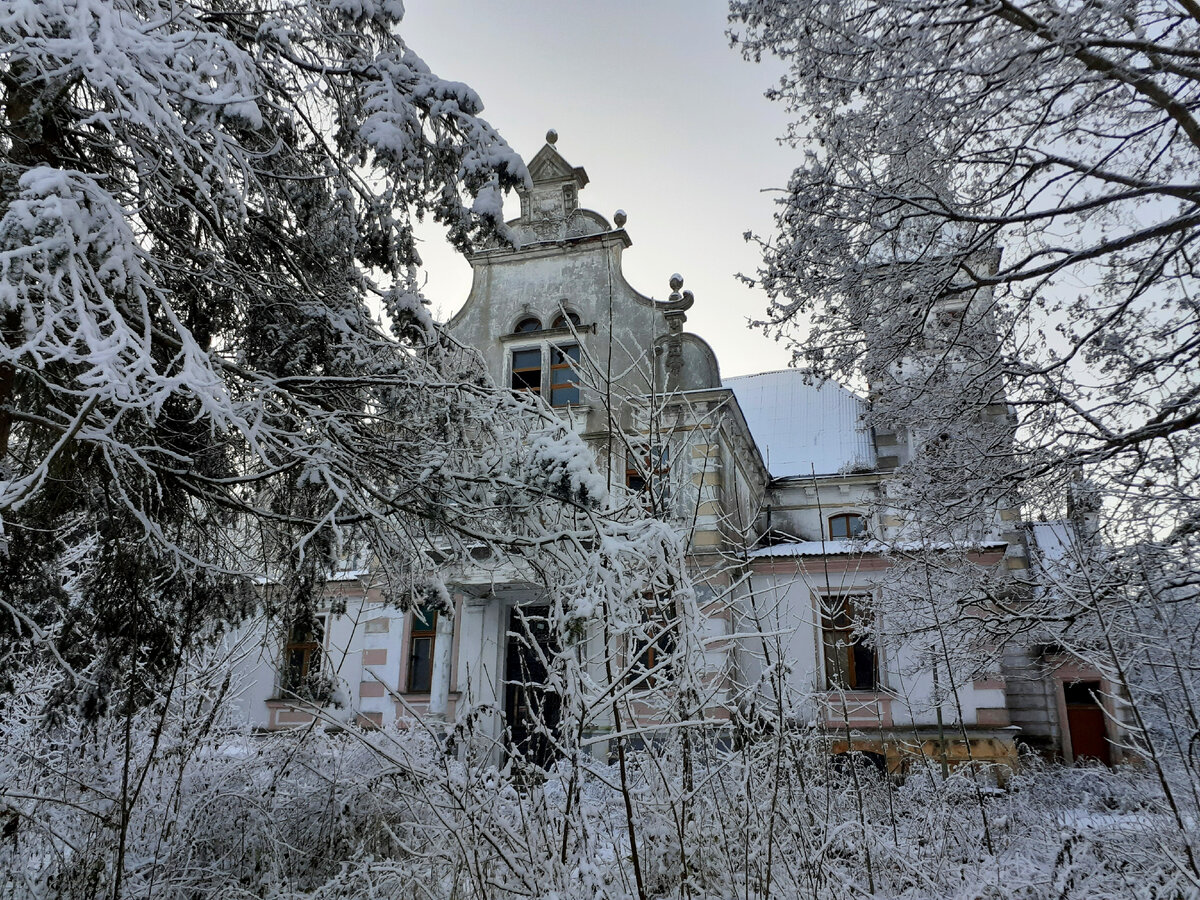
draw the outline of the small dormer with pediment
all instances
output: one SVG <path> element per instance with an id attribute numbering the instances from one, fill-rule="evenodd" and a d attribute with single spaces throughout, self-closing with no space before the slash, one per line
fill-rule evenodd
<path id="1" fill-rule="evenodd" d="M 556 149 L 557 133 L 552 129 L 546 136 L 547 142 L 528 164 L 531 180 L 530 187 L 518 189 L 521 207 L 521 216 L 509 223 L 522 245 L 598 234 L 612 230 L 608 221 L 593 211 L 580 208 L 579 195 L 589 180 L 584 168 L 571 165 Z"/>

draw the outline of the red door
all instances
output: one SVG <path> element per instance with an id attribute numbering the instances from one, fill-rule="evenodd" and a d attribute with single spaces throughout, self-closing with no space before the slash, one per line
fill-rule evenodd
<path id="1" fill-rule="evenodd" d="M 1076 763 L 1086 760 L 1098 760 L 1107 765 L 1111 764 L 1110 746 L 1108 740 L 1105 714 L 1098 702 L 1100 687 L 1099 682 L 1081 682 L 1064 685 L 1064 698 L 1066 702 L 1067 724 L 1073 756 Z"/>

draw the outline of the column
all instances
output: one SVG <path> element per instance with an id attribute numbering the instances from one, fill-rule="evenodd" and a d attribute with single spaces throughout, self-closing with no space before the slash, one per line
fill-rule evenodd
<path id="1" fill-rule="evenodd" d="M 454 631 L 452 611 L 439 611 L 436 618 L 434 647 L 433 651 L 429 711 L 431 717 L 445 722 L 448 709 L 448 698 L 451 676 L 451 665 Z"/>

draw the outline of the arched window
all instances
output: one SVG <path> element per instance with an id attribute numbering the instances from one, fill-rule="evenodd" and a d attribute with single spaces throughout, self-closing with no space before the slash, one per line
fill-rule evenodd
<path id="1" fill-rule="evenodd" d="M 861 535 L 865 529 L 864 518 L 858 514 L 851 513 L 832 516 L 829 520 L 829 538 L 834 539 L 852 539 Z"/>
<path id="2" fill-rule="evenodd" d="M 540 320 L 536 317 L 530 316 L 521 319 L 514 329 L 514 333 L 528 333 L 537 332 L 542 330 L 542 326 Z"/>
<path id="3" fill-rule="evenodd" d="M 554 328 L 564 328 L 568 327 L 568 323 L 578 328 L 581 323 L 581 318 L 575 313 L 569 311 L 556 317 L 552 326 Z"/>

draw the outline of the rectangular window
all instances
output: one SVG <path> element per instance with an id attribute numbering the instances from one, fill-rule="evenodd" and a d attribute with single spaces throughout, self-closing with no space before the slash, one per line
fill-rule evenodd
<path id="1" fill-rule="evenodd" d="M 542 360 L 540 347 L 531 349 L 514 350 L 512 354 L 512 369 L 511 386 L 513 390 L 526 390 L 536 394 L 540 394 L 542 385 Z"/>
<path id="2" fill-rule="evenodd" d="M 578 405 L 580 397 L 578 383 L 577 367 L 580 360 L 580 347 L 576 345 L 567 345 L 560 347 L 551 347 L 550 379 L 551 383 L 551 405 L 555 407 Z"/>
<path id="3" fill-rule="evenodd" d="M 626 679 L 629 684 L 648 689 L 670 682 L 673 678 L 673 658 L 677 647 L 676 634 L 678 623 L 672 604 L 666 602 L 660 605 L 643 609 L 641 627 L 630 637 L 629 650 L 629 667 Z"/>
<path id="4" fill-rule="evenodd" d="M 323 615 L 305 614 L 297 619 L 290 630 L 285 645 L 281 686 L 282 693 L 308 699 L 321 699 L 321 665 L 326 621 Z"/>
<path id="5" fill-rule="evenodd" d="M 822 630 L 827 688 L 831 690 L 852 690 L 871 691 L 877 688 L 877 657 L 872 636 L 862 634 L 862 624 L 869 622 L 870 594 L 851 594 L 820 597 Z"/>
<path id="6" fill-rule="evenodd" d="M 626 487 L 632 492 L 641 495 L 647 509 L 652 512 L 662 512 L 667 509 L 671 495 L 669 474 L 670 470 L 670 459 L 669 448 L 661 445 L 651 446 L 643 444 L 636 444 L 627 449 Z"/>
<path id="7" fill-rule="evenodd" d="M 417 693 L 427 693 L 431 691 L 432 679 L 432 662 L 436 636 L 437 611 L 429 607 L 421 607 L 413 612 L 409 643 L 407 691 Z"/>

